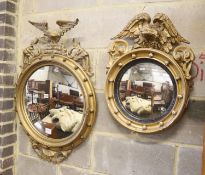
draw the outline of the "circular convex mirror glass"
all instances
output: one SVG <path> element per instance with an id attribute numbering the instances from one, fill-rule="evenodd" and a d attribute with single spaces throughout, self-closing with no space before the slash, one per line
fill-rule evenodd
<path id="1" fill-rule="evenodd" d="M 44 66 L 35 71 L 28 79 L 25 88 L 25 104 L 27 113 L 30 120 L 34 127 L 41 133 L 46 136 L 50 138 L 57 139 L 61 139 L 69 136 L 77 132 L 80 128 L 83 122 L 84 100 L 82 89 L 77 79 L 70 72 L 59 67 L 53 66 Z"/>
<path id="2" fill-rule="evenodd" d="M 116 79 L 115 84 L 115 100 L 117 101 L 118 105 L 126 116 L 131 119 L 140 122 L 148 123 L 149 122 L 155 122 L 160 120 L 168 114 L 172 109 L 175 102 L 177 90 L 175 81 L 173 76 L 167 67 L 156 61 L 152 60 L 145 59 L 136 60 L 131 62 L 122 68 Z"/>

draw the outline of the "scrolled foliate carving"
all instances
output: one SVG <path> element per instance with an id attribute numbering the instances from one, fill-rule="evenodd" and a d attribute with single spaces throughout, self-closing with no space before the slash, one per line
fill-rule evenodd
<path id="1" fill-rule="evenodd" d="M 75 147 L 76 147 L 86 139 L 91 131 L 95 121 L 96 109 L 96 99 L 93 87 L 88 77 L 94 76 L 91 69 L 89 53 L 82 47 L 79 42 L 74 39 L 73 40 L 72 44 L 64 46 L 63 40 L 60 42 L 62 36 L 78 24 L 78 18 L 74 21 L 58 21 L 56 22 L 60 29 L 55 31 L 48 29 L 48 24 L 45 22 L 41 23 L 31 22 L 30 23 L 43 32 L 43 36 L 34 39 L 28 47 L 23 50 L 23 64 L 21 67 L 23 70 L 19 77 L 17 84 L 17 96 L 16 98 L 17 104 L 16 108 L 22 124 L 31 140 L 32 147 L 39 157 L 45 160 L 55 163 L 59 163 L 67 158 Z M 76 79 L 74 80 L 80 87 L 81 91 L 74 91 L 80 93 L 77 95 L 71 95 L 68 93 L 72 87 L 68 81 L 63 85 L 69 88 L 64 95 L 70 100 L 62 100 L 62 107 L 64 104 L 66 108 L 73 109 L 77 107 L 76 102 L 80 103 L 82 110 L 79 110 L 78 114 L 83 117 L 83 122 L 76 132 L 72 131 L 66 139 L 62 138 L 58 139 L 58 137 L 50 137 L 41 133 L 36 127 L 31 127 L 31 118 L 27 112 L 28 108 L 24 107 L 24 103 L 29 106 L 29 104 L 25 103 L 25 93 L 27 100 L 29 98 L 26 93 L 26 87 L 28 87 L 29 77 L 37 70 L 41 67 L 49 66 L 58 68 L 56 71 L 60 73 L 59 69 L 61 69 L 67 73 L 64 75 L 70 75 Z M 41 98 L 38 93 L 47 94 L 45 104 L 49 106 L 49 110 L 58 108 L 55 103 L 57 101 L 56 96 L 52 96 L 53 92 L 61 94 L 60 90 L 53 90 L 59 86 L 53 86 L 52 78 L 48 78 L 44 80 L 49 79 L 50 85 L 41 91 L 38 85 L 34 89 L 39 89 L 36 91 L 37 99 Z M 51 128 L 48 127 L 50 133 L 54 130 L 59 130 L 56 126 Z M 45 127 L 44 124 L 54 124 L 53 120 L 52 123 L 40 124 L 44 131 Z M 36 107 L 38 103 L 37 104 L 32 100 L 31 104 L 35 104 Z M 49 89 L 50 92 L 45 92 L 45 89 Z M 54 104 L 55 108 L 50 105 L 50 103 Z M 66 104 L 64 103 L 70 103 L 72 107 Z M 37 122 L 43 123 L 41 119 Z M 58 81 L 61 86 L 61 79 Z M 52 72 L 54 74 L 55 70 L 53 68 Z M 50 120 L 50 115 L 46 115 Z M 39 117 L 38 112 L 35 116 Z M 83 101 L 81 101 L 81 97 L 83 97 Z M 55 102 L 53 102 L 55 98 Z"/>
<path id="2" fill-rule="evenodd" d="M 121 56 L 126 53 L 128 52 L 128 43 L 127 41 L 118 39 L 119 40 L 116 40 L 112 43 L 111 44 L 109 47 L 109 52 L 108 50 L 109 58 L 109 62 L 107 66 L 106 67 L 106 68 L 108 71 L 114 62 L 116 60 Z"/>
<path id="3" fill-rule="evenodd" d="M 113 38 L 114 39 L 129 38 L 134 39 L 134 43 L 133 47 L 134 49 L 139 48 L 152 48 L 161 50 L 167 53 L 168 53 L 174 49 L 174 47 L 182 42 L 186 43 L 190 43 L 179 34 L 169 18 L 165 14 L 159 13 L 156 14 L 153 19 L 153 23 L 151 23 L 151 17 L 146 13 L 140 13 L 132 19 L 118 35 Z"/>
<path id="4" fill-rule="evenodd" d="M 38 59 L 45 54 L 53 55 L 57 54 L 58 55 L 62 55 L 74 60 L 82 66 L 84 70 L 90 77 L 93 76 L 90 63 L 90 58 L 88 53 L 85 49 L 80 46 L 80 42 L 75 41 L 75 39 L 73 39 L 72 45 L 68 48 L 65 47 L 64 44 L 59 42 L 62 36 L 77 25 L 79 21 L 77 18 L 75 21 L 64 21 L 60 20 L 56 21 L 56 23 L 59 27 L 60 29 L 55 31 L 53 30 L 49 30 L 47 22 L 40 22 L 42 23 L 33 22 L 29 21 L 31 24 L 43 32 L 45 34 L 41 37 L 37 38 L 31 42 L 30 46 L 23 50 L 23 66 L 21 66 L 23 69 L 27 67 L 30 63 L 36 59 Z"/>
<path id="5" fill-rule="evenodd" d="M 41 55 L 42 53 L 41 49 L 34 44 L 31 44 L 30 46 L 25 49 L 24 48 L 23 55 L 23 68 L 24 68 L 31 63 L 32 59 Z"/>
<path id="6" fill-rule="evenodd" d="M 133 45 L 131 50 L 141 48 L 149 48 L 153 49 L 160 50 L 168 54 L 172 55 L 177 62 L 182 68 L 187 79 L 191 79 L 190 71 L 194 59 L 194 55 L 191 49 L 185 45 L 181 46 L 181 43 L 189 44 L 189 41 L 188 41 L 180 35 L 171 21 L 168 16 L 162 13 L 158 13 L 154 16 L 152 21 L 149 14 L 145 13 L 140 13 L 133 18 L 124 28 L 119 34 L 112 38 L 112 39 L 116 40 L 110 45 L 108 53 L 109 53 L 109 62 L 107 66 L 108 71 L 114 60 L 116 60 L 122 55 L 129 51 L 127 49 L 125 53 L 118 51 L 119 41 L 120 43 L 127 42 L 123 39 L 129 39 L 134 41 Z M 126 47 L 128 48 L 128 44 Z"/>
<path id="7" fill-rule="evenodd" d="M 179 117 L 181 117 L 188 103 L 190 93 L 193 83 L 190 72 L 194 58 L 194 53 L 187 45 L 189 42 L 179 34 L 172 22 L 165 14 L 157 13 L 152 20 L 148 13 L 140 13 L 133 18 L 118 35 L 113 38 L 114 40 L 110 45 L 108 49 L 109 58 L 109 62 L 107 66 L 107 77 L 105 85 L 105 94 L 109 110 L 114 118 L 121 124 L 132 131 L 142 133 L 154 133 L 165 129 L 172 125 Z"/>
<path id="8" fill-rule="evenodd" d="M 194 60 L 194 54 L 191 48 L 190 48 L 186 46 L 178 46 L 174 49 L 173 54 L 173 56 L 174 58 L 182 68 L 184 72 L 186 79 L 190 80 L 191 78 L 190 72 L 191 70 L 192 64 Z"/>
<path id="9" fill-rule="evenodd" d="M 73 43 L 72 48 L 68 51 L 68 55 L 72 56 L 73 59 L 81 65 L 84 69 L 84 70 L 90 77 L 93 76 L 93 75 L 90 64 L 90 59 L 89 54 L 85 49 L 81 47 L 80 42 L 78 42 L 74 39 L 73 38 Z"/>
<path id="10" fill-rule="evenodd" d="M 49 148 L 44 148 L 44 146 L 39 143 L 38 143 L 33 140 L 31 140 L 33 150 L 36 152 L 39 157 L 47 161 L 51 162 L 56 163 L 56 164 L 61 162 L 65 160 L 69 155 L 72 151 L 73 150 L 65 150 L 61 149 L 57 150 L 47 149 Z"/>

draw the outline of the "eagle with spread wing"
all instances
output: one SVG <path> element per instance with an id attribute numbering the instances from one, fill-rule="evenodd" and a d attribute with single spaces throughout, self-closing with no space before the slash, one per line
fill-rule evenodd
<path id="1" fill-rule="evenodd" d="M 29 21 L 29 23 L 30 23 L 34 26 L 40 30 L 44 33 L 44 37 L 46 37 L 51 41 L 55 43 L 59 42 L 59 41 L 61 37 L 62 36 L 68 31 L 75 27 L 78 23 L 79 21 L 78 17 L 75 21 L 68 21 L 60 20 L 56 21 L 56 23 L 59 27 L 60 29 L 56 31 L 53 31 L 49 30 L 48 25 L 48 23 L 46 22 L 41 22 L 41 23 Z"/>
<path id="2" fill-rule="evenodd" d="M 186 43 L 190 43 L 189 42 L 179 34 L 174 26 L 168 16 L 162 13 L 158 13 L 154 16 L 153 23 L 152 25 L 151 23 L 151 19 L 148 13 L 140 13 L 133 18 L 118 35 L 111 39 L 132 38 L 134 39 L 134 48 L 142 47 L 143 48 L 150 48 L 159 49 L 164 51 L 168 53 L 174 48 L 173 46 L 177 45 L 182 42 Z"/>

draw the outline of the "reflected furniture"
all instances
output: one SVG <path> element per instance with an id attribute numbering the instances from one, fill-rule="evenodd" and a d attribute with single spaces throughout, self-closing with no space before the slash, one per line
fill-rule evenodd
<path id="1" fill-rule="evenodd" d="M 189 42 L 179 34 L 169 17 L 162 13 L 157 13 L 152 20 L 149 14 L 145 13 L 140 13 L 133 18 L 129 22 L 118 35 L 112 38 L 113 40 L 108 49 L 109 57 L 109 61 L 106 68 L 107 77 L 105 87 L 105 94 L 108 107 L 114 119 L 127 128 L 135 132 L 146 133 L 154 133 L 165 129 L 172 125 L 183 113 L 188 103 L 191 87 L 193 86 L 191 73 L 191 68 L 195 57 L 193 51 L 187 45 Z"/>
<path id="2" fill-rule="evenodd" d="M 63 42 L 59 42 L 64 35 L 78 24 L 79 20 L 77 19 L 74 21 L 69 21 L 59 20 L 55 22 L 59 26 L 59 30 L 48 30 L 48 26 L 47 22 L 29 22 L 44 33 L 43 36 L 34 39 L 28 47 L 23 50 L 22 66 L 20 66 L 22 70 L 17 82 L 16 94 L 16 107 L 20 123 L 29 137 L 33 149 L 40 158 L 55 163 L 59 163 L 63 161 L 71 154 L 72 150 L 85 141 L 92 129 L 96 118 L 96 99 L 95 92 L 90 79 L 93 75 L 93 74 L 90 64 L 90 58 L 88 52 L 80 46 L 80 42 L 73 39 L 68 47 L 65 46 Z"/>

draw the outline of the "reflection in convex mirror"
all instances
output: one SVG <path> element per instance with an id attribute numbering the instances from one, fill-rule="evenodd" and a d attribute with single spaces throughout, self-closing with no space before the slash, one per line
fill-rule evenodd
<path id="1" fill-rule="evenodd" d="M 53 66 L 44 66 L 33 73 L 27 81 L 25 89 L 25 98 L 26 110 L 30 120 L 37 130 L 44 135 L 50 138 L 57 139 L 61 139 L 66 137 L 78 131 L 82 123 L 83 119 L 84 103 L 84 99 L 81 87 L 77 80 L 70 72 L 59 67 Z"/>
<path id="2" fill-rule="evenodd" d="M 172 75 L 166 67 L 162 65 L 158 62 L 132 62 L 122 69 L 117 79 L 117 93 L 118 91 L 117 97 L 121 107 L 124 112 L 129 114 L 128 117 L 133 120 L 136 120 L 142 122 L 152 122 L 157 121 L 161 119 L 168 114 L 173 107 L 175 102 L 176 94 L 176 85 L 174 79 Z"/>
<path id="3" fill-rule="evenodd" d="M 120 32 L 111 39 L 115 40 L 110 44 L 108 51 L 109 55 L 109 61 L 107 66 L 106 97 L 108 107 L 113 117 L 121 124 L 127 128 L 135 132 L 146 133 L 152 133 L 161 131 L 172 125 L 183 113 L 187 106 L 191 88 L 193 84 L 192 79 L 191 70 L 194 59 L 194 54 L 191 48 L 186 45 L 190 42 L 181 36 L 178 32 L 173 23 L 167 15 L 162 13 L 157 13 L 152 17 L 148 14 L 143 12 L 134 16 Z"/>

